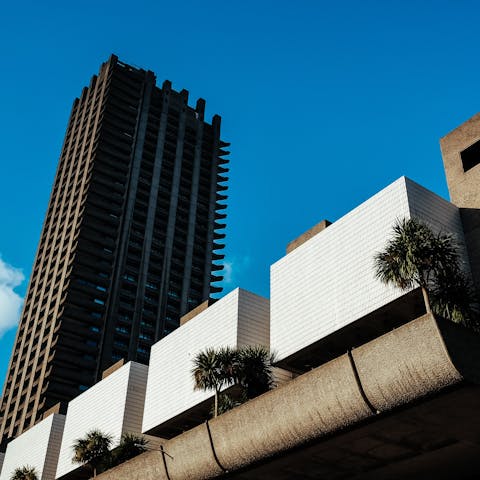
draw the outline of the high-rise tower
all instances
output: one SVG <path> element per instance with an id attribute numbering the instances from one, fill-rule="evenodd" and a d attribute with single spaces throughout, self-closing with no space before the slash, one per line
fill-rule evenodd
<path id="1" fill-rule="evenodd" d="M 95 382 L 103 370 L 121 358 L 147 363 L 150 345 L 177 327 L 181 316 L 222 289 L 212 284 L 223 278 L 214 274 L 223 268 L 214 262 L 224 257 L 217 252 L 224 246 L 216 242 L 225 235 L 217 232 L 226 226 L 216 221 L 225 219 L 222 191 L 226 190 L 225 143 L 220 140 L 220 116 L 214 116 L 211 124 L 204 121 L 205 100 L 198 100 L 195 108 L 188 106 L 188 91 L 175 92 L 167 80 L 157 88 L 154 73 L 123 64 L 113 55 L 74 102 L 67 130 L 4 388 L 0 412 L 0 438 L 6 440 L 17 435 L 40 419 L 44 412 L 60 401 L 68 401 Z"/>

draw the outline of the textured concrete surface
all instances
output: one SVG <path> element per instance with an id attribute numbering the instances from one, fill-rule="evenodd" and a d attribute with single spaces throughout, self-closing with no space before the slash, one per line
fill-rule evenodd
<path id="1" fill-rule="evenodd" d="M 170 480 L 188 480 L 213 478 L 224 475 L 227 469 L 229 477 L 241 479 L 352 478 L 414 478 L 412 472 L 425 470 L 430 454 L 432 462 L 439 456 L 452 467 L 458 459 L 469 459 L 480 453 L 480 419 L 477 412 L 480 393 L 478 373 L 480 365 L 480 337 L 462 328 L 425 315 L 354 350 L 352 356 L 354 364 L 346 354 L 293 380 L 284 386 L 261 396 L 210 421 L 211 441 L 206 423 L 165 442 L 164 449 L 169 454 L 165 458 Z M 163 479 L 163 459 L 161 453 L 142 455 L 125 465 L 101 475 L 99 480 Z M 469 478 L 467 473 L 456 467 L 459 474 L 454 478 Z M 440 462 L 443 472 L 448 468 Z M 375 408 L 383 413 L 376 415 Z M 446 455 L 439 455 L 443 448 Z"/>
<path id="2" fill-rule="evenodd" d="M 423 480 L 432 478 L 444 480 L 477 478 L 480 467 L 480 419 L 478 413 L 478 404 L 480 400 L 480 387 L 463 384 L 460 388 L 447 389 L 434 397 L 430 396 L 421 402 L 414 402 L 409 406 L 379 415 L 372 421 L 363 422 L 355 427 L 315 441 L 230 474 L 228 478 L 234 480 L 263 480 L 267 479 L 284 480 L 352 479 L 373 480 Z"/>
<path id="3" fill-rule="evenodd" d="M 462 380 L 462 375 L 455 367 L 448 353 L 436 322 L 432 320 L 430 316 L 426 315 L 415 321 L 407 324 L 367 344 L 352 351 L 353 358 L 366 395 L 375 408 L 380 411 L 387 411 L 397 406 L 402 405 L 427 394 L 436 392 L 450 385 L 456 384 Z"/>
<path id="4" fill-rule="evenodd" d="M 470 264 L 478 296 L 480 293 L 480 171 L 480 163 L 465 172 L 461 161 L 461 152 L 480 140 L 480 113 L 471 118 L 440 140 L 443 159 L 451 201 L 460 208 L 461 215 Z"/>
<path id="5" fill-rule="evenodd" d="M 166 458 L 169 475 L 171 480 L 178 479 L 196 479 L 213 478 L 222 475 L 223 471 L 216 461 L 211 446 L 207 428 L 205 423 L 169 441 L 165 447 L 170 456 Z"/>
<path id="6" fill-rule="evenodd" d="M 212 435 L 217 453 L 222 465 L 231 470 L 242 467 L 252 462 L 295 446 L 303 442 L 326 434 L 371 416 L 372 412 L 365 403 L 357 386 L 347 354 L 336 359 L 291 381 L 283 387 L 250 401 L 241 408 L 235 409 L 211 421 Z"/>
<path id="7" fill-rule="evenodd" d="M 168 476 L 166 474 L 161 451 L 150 451 L 136 457 L 129 461 L 96 477 L 102 480 L 142 480 L 147 479 L 164 480 L 168 480 Z"/>
<path id="8" fill-rule="evenodd" d="M 459 207 L 480 209 L 480 164 L 464 173 L 464 171 L 461 159 L 461 152 L 476 142 L 480 140 L 480 112 L 468 120 L 454 130 L 443 137 L 440 141 L 441 148 L 445 170 L 451 201 Z"/>

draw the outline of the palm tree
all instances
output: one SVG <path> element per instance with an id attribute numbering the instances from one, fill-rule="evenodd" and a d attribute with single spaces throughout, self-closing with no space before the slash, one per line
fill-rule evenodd
<path id="1" fill-rule="evenodd" d="M 122 435 L 119 445 L 115 449 L 113 453 L 113 460 L 112 465 L 118 465 L 148 450 L 148 440 L 143 436 L 130 433 L 126 433 Z"/>
<path id="2" fill-rule="evenodd" d="M 274 358 L 264 346 L 246 346 L 239 349 L 235 349 L 228 347 L 217 349 L 210 348 L 198 353 L 194 359 L 194 367 L 192 371 L 195 389 L 214 390 L 215 398 L 213 412 L 214 417 L 242 403 L 225 394 L 219 395 L 221 389 L 226 386 L 237 384 L 241 387 L 243 400 L 251 399 L 271 389 L 274 384 L 272 371 Z"/>
<path id="3" fill-rule="evenodd" d="M 252 346 L 248 345 L 239 350 L 239 359 L 238 380 L 239 384 L 243 387 L 246 398 L 251 399 L 270 390 L 274 386 L 273 369 L 273 364 L 275 359 L 275 355 L 270 353 L 266 347 L 260 345 Z"/>
<path id="4" fill-rule="evenodd" d="M 219 415 L 224 413 L 240 405 L 241 405 L 242 401 L 238 400 L 236 400 L 229 395 L 225 393 L 221 393 L 218 398 L 218 413 Z M 213 407 L 211 413 L 213 417 L 214 414 Z"/>
<path id="5" fill-rule="evenodd" d="M 105 464 L 108 463 L 112 441 L 111 436 L 105 434 L 98 430 L 91 430 L 82 438 L 77 439 L 72 446 L 74 453 L 72 460 L 74 463 L 78 463 L 89 466 L 92 469 L 94 478 L 96 478 L 97 470 Z"/>
<path id="6" fill-rule="evenodd" d="M 475 298 L 475 292 L 471 281 L 461 270 L 449 272 L 442 272 L 438 274 L 435 284 L 432 289 L 431 295 L 435 313 L 443 317 L 451 320 L 457 323 L 463 323 L 478 329 L 479 324 L 478 319 L 478 304 Z"/>
<path id="7" fill-rule="evenodd" d="M 457 247 L 451 235 L 441 233 L 436 234 L 425 224 L 414 218 L 397 221 L 393 228 L 394 237 L 386 244 L 385 251 L 375 254 L 376 277 L 386 284 L 392 284 L 404 290 L 417 286 L 421 288 L 427 313 L 434 312 L 454 321 L 467 321 L 467 317 L 472 311 L 471 283 L 462 271 Z"/>
<path id="8" fill-rule="evenodd" d="M 194 366 L 192 373 L 194 380 L 194 389 L 205 390 L 214 390 L 214 417 L 218 416 L 218 398 L 221 388 L 234 382 L 236 377 L 236 367 L 238 356 L 237 351 L 229 347 L 224 347 L 217 350 L 210 348 L 200 352 L 196 355 L 193 361 Z"/>
<path id="9" fill-rule="evenodd" d="M 10 480 L 39 480 L 39 477 L 35 468 L 30 466 L 25 466 L 17 468 L 16 468 L 10 478 Z"/>

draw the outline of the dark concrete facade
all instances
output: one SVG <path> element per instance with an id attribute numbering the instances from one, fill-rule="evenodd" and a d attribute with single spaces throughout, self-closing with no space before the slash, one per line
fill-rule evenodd
<path id="1" fill-rule="evenodd" d="M 103 370 L 122 358 L 147 364 L 150 346 L 179 325 L 180 317 L 222 290 L 214 284 L 223 277 L 214 274 L 223 268 L 215 262 L 222 259 L 220 239 L 226 235 L 219 232 L 226 224 L 217 222 L 227 216 L 223 214 L 227 176 L 225 143 L 220 140 L 220 117 L 215 115 L 211 123 L 204 121 L 205 102 L 200 98 L 194 108 L 188 106 L 188 91 L 176 92 L 166 80 L 160 88 L 153 73 L 124 64 L 113 55 L 74 102 L 67 130 L 4 388 L 0 410 L 0 440 L 13 438 L 42 418 L 43 413 L 55 404 L 68 401 L 99 380 Z"/>

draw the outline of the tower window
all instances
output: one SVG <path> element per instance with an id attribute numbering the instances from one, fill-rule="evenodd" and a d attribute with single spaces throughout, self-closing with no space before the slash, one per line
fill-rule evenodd
<path id="1" fill-rule="evenodd" d="M 478 141 L 467 148 L 460 153 L 461 158 L 464 172 L 466 172 L 474 167 L 480 163 L 480 141 Z"/>

